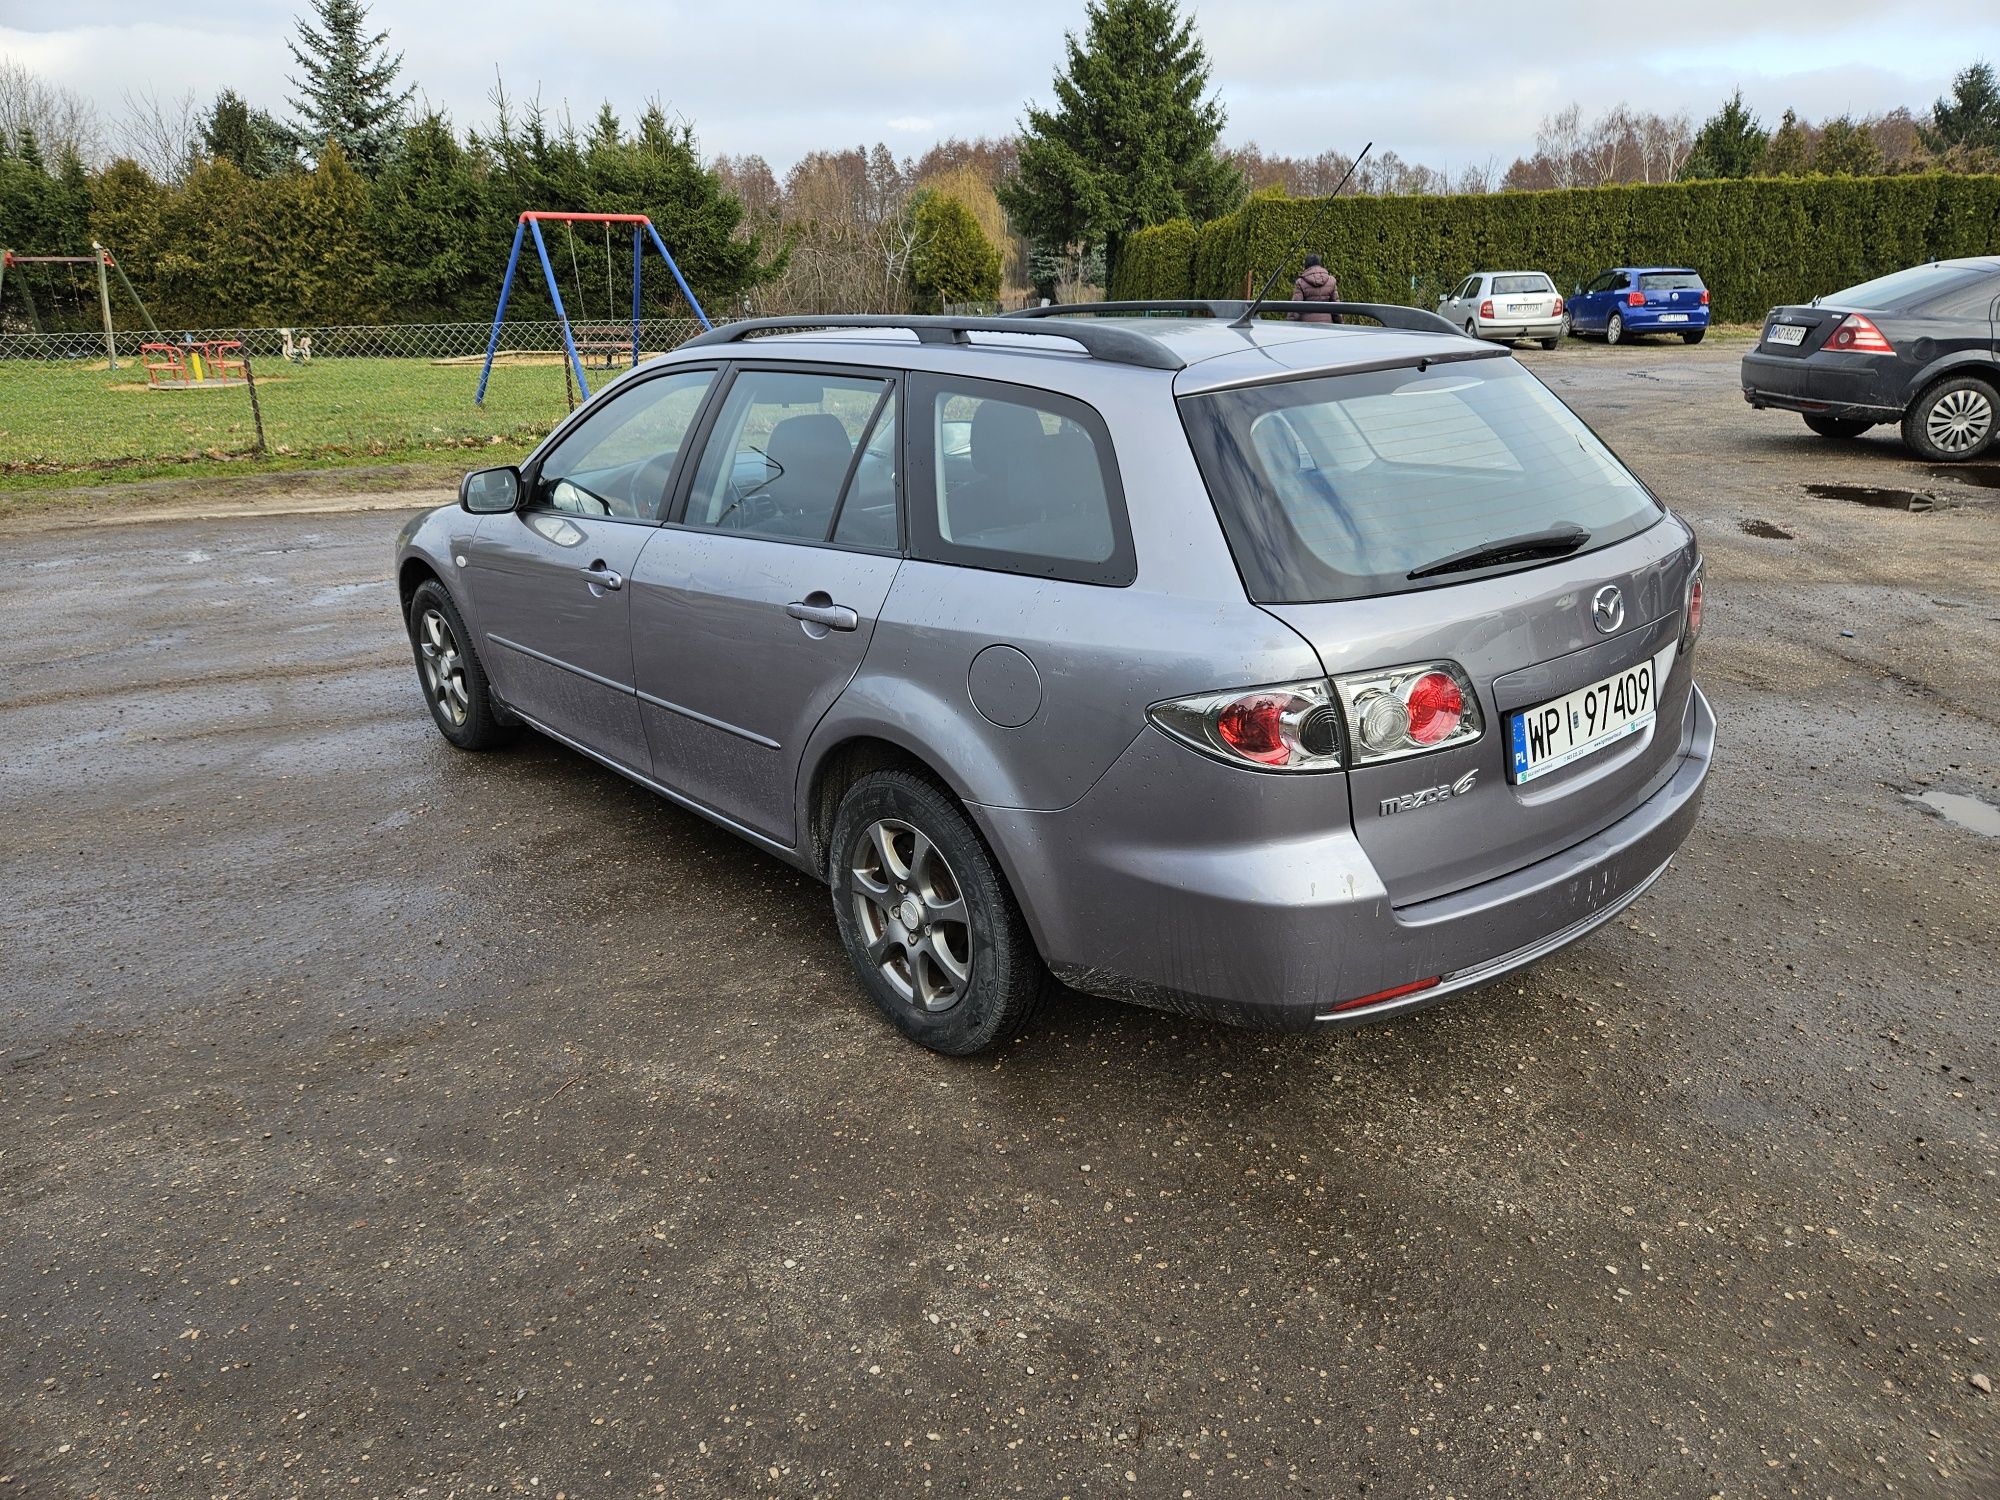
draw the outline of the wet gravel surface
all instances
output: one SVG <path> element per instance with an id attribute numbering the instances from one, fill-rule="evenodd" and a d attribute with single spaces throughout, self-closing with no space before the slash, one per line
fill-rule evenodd
<path id="1" fill-rule="evenodd" d="M 323 515 L 21 531 L 0 550 L 0 1496 L 303 1495 L 1979 1496 L 2000 1494 L 2000 1230 L 1995 1073 L 2000 1000 L 2000 841 L 1940 814 L 2000 802 L 2000 465 L 1945 476 L 1878 439 L 1840 446 L 1739 402 L 1732 349 L 1661 346 L 1524 356 L 1702 531 L 1710 562 L 1710 616 L 1698 666 L 1724 735 L 1703 821 L 1673 872 L 1616 923 L 1522 977 L 1419 1016 L 1335 1038 L 1276 1039 L 1068 996 L 1000 1058 L 951 1063 L 896 1041 L 846 973 L 822 888 L 544 741 L 477 758 L 447 749 L 424 717 L 384 576 L 394 517 Z M 1922 492 L 1943 503 L 1913 512 L 1807 493 L 1808 484 Z"/>

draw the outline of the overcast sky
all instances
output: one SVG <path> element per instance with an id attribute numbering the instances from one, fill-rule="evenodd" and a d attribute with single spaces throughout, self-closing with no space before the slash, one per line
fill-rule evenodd
<path id="1" fill-rule="evenodd" d="M 1356 150 L 1364 139 L 1447 171 L 1494 157 L 1501 168 L 1531 148 L 1539 117 L 1577 99 L 1589 114 L 1623 101 L 1640 110 L 1686 111 L 1698 122 L 1736 85 L 1768 123 L 1789 105 L 1808 118 L 1929 105 L 1959 69 L 1982 55 L 2000 62 L 2000 4 L 1987 0 L 1953 6 L 1949 23 L 1914 24 L 1910 9 L 1880 0 L 1673 0 L 1649 23 L 1630 9 L 1577 0 L 1430 0 L 1424 4 L 1313 0 L 1195 5 L 1229 118 L 1226 140 L 1293 154 Z M 627 121 L 651 95 L 695 123 L 704 154 L 761 152 L 780 173 L 804 151 L 885 140 L 900 154 L 914 154 L 937 138 L 1009 132 L 1028 98 L 1047 100 L 1065 29 L 1081 24 L 1082 0 L 1020 0 L 995 8 L 884 0 L 817 5 L 775 0 L 592 0 L 572 5 L 486 0 L 474 5 L 376 0 L 371 17 L 405 53 L 405 77 L 462 125 L 485 122 L 496 66 L 512 91 L 586 118 L 608 97 Z M 113 118 L 127 90 L 196 91 L 205 101 L 225 84 L 282 116 L 289 113 L 287 36 L 295 5 L 261 0 L 0 0 L 0 52 L 89 95 Z"/>

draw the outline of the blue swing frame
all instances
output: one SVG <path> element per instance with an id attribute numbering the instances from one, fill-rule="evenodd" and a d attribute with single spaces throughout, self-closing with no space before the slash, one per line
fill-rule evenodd
<path id="1" fill-rule="evenodd" d="M 633 242 L 632 300 L 630 313 L 632 366 L 639 363 L 643 250 L 646 237 L 657 250 L 704 330 L 713 326 L 650 220 L 646 215 L 524 211 L 519 216 L 474 402 L 483 405 L 505 313 L 525 238 L 531 237 L 562 332 L 565 352 L 584 401 L 591 393 L 540 226 L 543 219 L 571 224 L 578 222 L 631 225 Z"/>

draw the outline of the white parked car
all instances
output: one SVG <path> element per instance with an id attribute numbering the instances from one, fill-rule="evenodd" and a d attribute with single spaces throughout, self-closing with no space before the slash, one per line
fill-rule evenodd
<path id="1" fill-rule="evenodd" d="M 1473 274 L 1437 303 L 1437 313 L 1472 337 L 1497 341 L 1538 340 L 1544 348 L 1555 349 L 1564 332 L 1564 303 L 1549 275 L 1538 271 L 1492 271 Z"/>

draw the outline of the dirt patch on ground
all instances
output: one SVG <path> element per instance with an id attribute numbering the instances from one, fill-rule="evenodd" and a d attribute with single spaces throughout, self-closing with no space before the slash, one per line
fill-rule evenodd
<path id="1" fill-rule="evenodd" d="M 377 465 L 335 469 L 268 472 L 234 476 L 152 480 L 0 495 L 0 538 L 74 528 L 184 520 L 330 513 L 382 509 L 405 509 L 450 502 L 456 493 L 452 478 L 436 469 L 411 465 Z"/>

